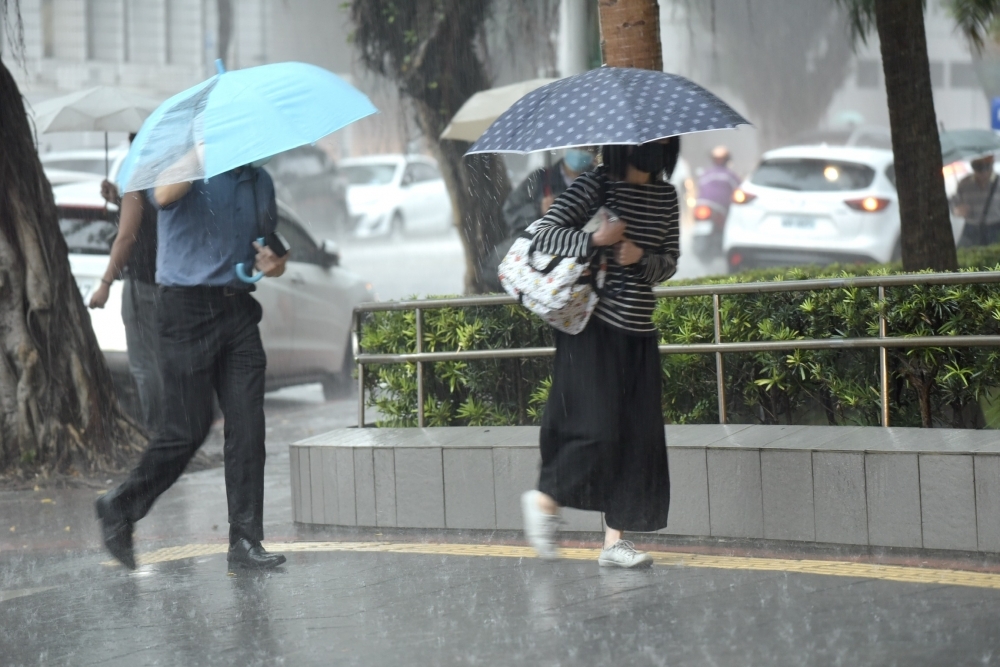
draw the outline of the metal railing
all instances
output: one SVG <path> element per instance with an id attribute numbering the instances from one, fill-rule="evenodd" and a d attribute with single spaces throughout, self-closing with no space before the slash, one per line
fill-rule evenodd
<path id="1" fill-rule="evenodd" d="M 888 350 L 892 348 L 961 347 L 1000 347 L 1000 336 L 988 335 L 891 337 L 887 335 L 884 308 L 879 308 L 879 337 L 803 339 L 773 341 L 721 342 L 720 298 L 728 295 L 810 291 L 853 288 L 876 288 L 878 303 L 885 304 L 885 288 L 934 285 L 1000 284 L 1000 271 L 981 272 L 918 274 L 665 287 L 655 287 L 652 292 L 657 299 L 699 296 L 712 296 L 714 343 L 659 345 L 660 354 L 715 354 L 716 365 L 719 423 L 727 424 L 723 354 L 729 353 L 804 350 L 879 349 L 881 426 L 889 427 L 889 385 Z M 485 296 L 363 303 L 354 309 L 354 356 L 358 372 L 358 425 L 364 427 L 365 403 L 365 365 L 416 363 L 418 427 L 424 427 L 424 397 L 423 364 L 432 362 L 542 357 L 554 355 L 555 347 L 423 352 L 423 311 L 431 309 L 513 305 L 518 302 L 508 295 Z M 416 348 L 415 353 L 365 354 L 360 346 L 364 313 L 415 310 Z"/>

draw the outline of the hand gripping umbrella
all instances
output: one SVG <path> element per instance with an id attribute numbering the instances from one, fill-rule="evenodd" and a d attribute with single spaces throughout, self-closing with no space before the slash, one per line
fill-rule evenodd
<path id="1" fill-rule="evenodd" d="M 751 123 L 712 93 L 681 76 L 657 71 L 629 68 L 603 67 L 556 81 L 530 92 L 516 102 L 487 129 L 466 154 L 496 152 L 523 153 L 579 146 L 615 144 L 635 145 L 684 134 L 731 128 Z"/>
<path id="2" fill-rule="evenodd" d="M 206 179 L 312 142 L 378 111 L 365 95 L 329 71 L 310 64 L 292 62 L 271 64 L 228 72 L 217 60 L 218 74 L 203 82 L 168 99 L 149 116 L 136 137 L 118 175 L 119 188 L 123 193 L 167 184 Z M 251 278 L 237 266 L 241 279 L 256 280 L 260 275 Z"/>

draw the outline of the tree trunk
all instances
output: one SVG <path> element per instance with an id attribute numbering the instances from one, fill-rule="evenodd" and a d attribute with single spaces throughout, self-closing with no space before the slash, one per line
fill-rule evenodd
<path id="1" fill-rule="evenodd" d="M 912 0 L 875 0 L 876 25 L 880 41 L 890 119 L 901 224 L 901 244 L 903 267 L 908 271 L 931 269 L 938 271 L 957 271 L 957 259 L 943 179 L 940 143 L 933 100 L 924 22 L 923 3 Z"/>
<path id="2" fill-rule="evenodd" d="M 507 234 L 502 215 L 502 205 L 510 191 L 506 169 L 501 157 L 495 154 L 464 156 L 469 143 L 438 139 L 452 117 L 473 94 L 490 87 L 488 76 L 477 52 L 474 37 L 477 26 L 481 25 L 483 10 L 458 4 L 445 13 L 434 33 L 422 47 L 404 81 L 404 89 L 415 105 L 417 121 L 439 163 L 452 200 L 455 222 L 464 246 L 466 263 L 465 288 L 466 293 L 483 293 L 488 285 L 487 274 L 492 273 L 494 283 L 496 267 L 488 264 L 487 259 L 494 248 Z M 454 0 L 461 4 L 469 0 Z"/>
<path id="3" fill-rule="evenodd" d="M 0 471 L 24 474 L 31 472 L 66 472 L 116 468 L 143 445 L 143 437 L 118 406 L 110 374 L 92 329 L 90 319 L 70 270 L 67 246 L 61 233 L 51 188 L 39 162 L 19 90 L 7 67 L 0 61 L 0 204 Z"/>
<path id="4" fill-rule="evenodd" d="M 604 63 L 609 66 L 640 68 L 663 71 L 662 51 L 659 32 L 660 14 L 658 0 L 599 0 L 599 8 L 601 32 L 601 46 Z"/>

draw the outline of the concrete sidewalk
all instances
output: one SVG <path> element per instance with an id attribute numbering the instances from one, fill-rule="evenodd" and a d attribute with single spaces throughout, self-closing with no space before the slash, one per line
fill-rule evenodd
<path id="1" fill-rule="evenodd" d="M 946 555 L 941 562 L 908 562 L 904 551 L 872 556 L 867 551 L 766 554 L 767 544 L 653 538 L 657 564 L 647 572 L 607 571 L 596 566 L 596 535 L 575 535 L 564 560 L 549 564 L 533 559 L 515 531 L 482 532 L 313 528 L 292 524 L 287 444 L 352 422 L 353 401 L 327 402 L 305 390 L 268 396 L 268 452 L 265 519 L 268 541 L 287 552 L 290 561 L 279 572 L 227 575 L 225 494 L 221 468 L 184 475 L 138 527 L 136 540 L 142 566 L 135 574 L 106 563 L 91 510 L 97 489 L 0 493 L 0 657 L 2 665 L 667 665 L 979 665 L 1000 663 L 1000 629 L 994 610 L 1000 601 L 1000 566 L 987 555 L 971 560 Z M 878 565 L 894 558 L 900 566 Z"/>

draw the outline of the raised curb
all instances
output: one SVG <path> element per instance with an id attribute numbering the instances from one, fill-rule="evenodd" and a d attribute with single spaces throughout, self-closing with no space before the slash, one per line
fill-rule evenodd
<path id="1" fill-rule="evenodd" d="M 672 487 L 670 525 L 659 533 L 676 535 L 766 539 L 842 544 L 989 551 L 1000 549 L 1000 439 L 994 431 L 858 427 L 726 425 L 666 426 Z M 537 427 L 451 427 L 416 429 L 337 429 L 290 445 L 293 519 L 299 523 L 353 526 L 476 529 L 521 529 L 518 496 L 536 483 L 539 464 Z M 600 513 L 565 510 L 563 530 L 596 531 L 603 528 Z"/>

